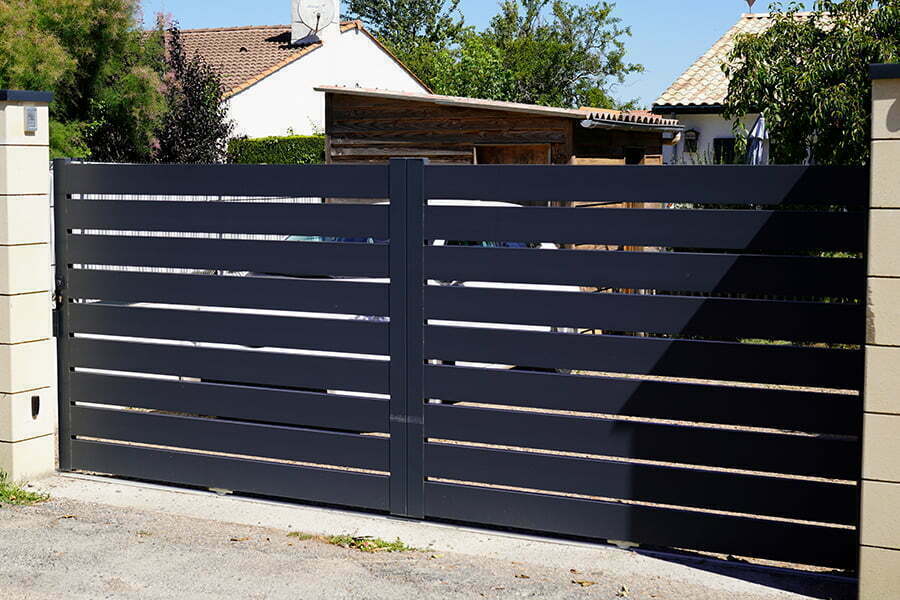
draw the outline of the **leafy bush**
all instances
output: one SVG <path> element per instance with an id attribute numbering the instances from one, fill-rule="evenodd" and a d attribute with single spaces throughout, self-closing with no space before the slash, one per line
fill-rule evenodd
<path id="1" fill-rule="evenodd" d="M 179 26 L 174 22 L 167 31 L 168 51 L 166 55 L 167 74 L 164 80 L 164 95 L 166 99 L 167 110 L 157 131 L 157 147 L 153 157 L 160 163 L 221 163 L 225 158 L 225 142 L 231 135 L 235 124 L 228 118 L 228 110 L 221 75 L 199 55 L 191 55 L 186 51 Z"/>
<path id="2" fill-rule="evenodd" d="M 64 123 L 51 119 L 49 132 L 50 140 L 50 159 L 63 158 L 73 158 L 82 159 L 89 158 L 91 153 L 86 141 L 86 136 L 90 129 L 90 125 L 76 121 Z"/>
<path id="3" fill-rule="evenodd" d="M 900 0 L 817 0 L 810 16 L 800 16 L 801 4 L 790 2 L 785 10 L 779 1 L 772 4 L 773 26 L 759 35 L 739 35 L 724 70 L 730 81 L 724 114 L 726 118 L 734 118 L 737 128 L 743 115 L 761 112 L 765 115 L 771 143 L 773 164 L 802 164 L 810 157 L 813 163 L 824 165 L 867 165 L 870 157 L 871 87 L 869 64 L 900 61 Z"/>
<path id="4" fill-rule="evenodd" d="M 165 99 L 161 92 L 161 77 L 165 71 L 161 32 L 145 33 L 143 26 L 140 0 L 0 0 L 0 88 L 54 91 L 54 101 L 50 109 L 51 152 L 53 156 L 88 157 L 100 161 L 145 162 L 149 160 L 154 130 L 165 109 Z"/>
<path id="5" fill-rule="evenodd" d="M 239 164 L 320 164 L 325 162 L 325 136 L 319 135 L 310 136 L 292 136 L 257 138 L 253 139 L 237 138 L 230 141 L 228 149 L 228 162 Z"/>

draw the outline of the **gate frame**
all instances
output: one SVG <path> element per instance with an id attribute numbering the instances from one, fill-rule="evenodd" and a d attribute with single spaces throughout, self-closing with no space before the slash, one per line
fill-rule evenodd
<path id="1" fill-rule="evenodd" d="M 65 219 L 59 218 L 68 208 L 67 180 L 69 167 L 74 163 L 73 159 L 54 159 L 53 163 L 54 235 L 54 260 L 56 267 L 54 275 L 55 290 L 54 295 L 55 306 L 53 322 L 54 334 L 57 340 L 57 379 L 58 391 L 57 395 L 58 407 L 58 451 L 59 471 L 68 472 L 73 470 L 72 457 L 71 415 L 70 411 L 69 388 L 70 371 L 68 367 L 68 344 L 61 341 L 71 336 L 68 329 L 70 306 L 65 275 L 67 271 L 67 229 Z"/>
<path id="2" fill-rule="evenodd" d="M 507 237 L 492 230 L 467 229 L 469 238 L 446 238 L 446 234 L 436 232 L 432 222 L 426 232 L 425 220 L 429 198 L 459 198 L 501 200 L 511 193 L 527 204 L 545 204 L 561 197 L 571 201 L 569 194 L 583 198 L 592 197 L 598 191 L 577 175 L 582 167 L 543 167 L 527 170 L 510 167 L 483 167 L 470 171 L 471 177 L 461 178 L 455 167 L 441 166 L 428 167 L 424 159 L 394 159 L 387 165 L 373 168 L 372 183 L 340 184 L 334 195 L 351 198 L 390 198 L 390 203 L 380 215 L 388 217 L 388 227 L 383 225 L 376 238 L 386 233 L 390 244 L 381 244 L 382 250 L 387 250 L 387 264 L 384 271 L 378 270 L 379 278 L 386 272 L 390 278 L 387 294 L 387 313 L 391 321 L 387 352 L 391 362 L 385 369 L 389 394 L 387 428 L 391 436 L 378 455 L 385 460 L 391 475 L 381 488 L 377 509 L 401 518 L 424 519 L 427 514 L 434 518 L 560 533 L 564 535 L 580 535 L 582 524 L 572 531 L 570 514 L 558 524 L 540 525 L 549 508 L 534 502 L 526 506 L 509 505 L 504 498 L 495 498 L 491 508 L 494 516 L 482 521 L 472 513 L 464 517 L 449 508 L 455 503 L 469 510 L 485 510 L 484 490 L 462 497 L 454 497 L 448 493 L 444 494 L 444 512 L 426 510 L 426 495 L 432 501 L 442 493 L 438 486 L 454 485 L 427 483 L 425 415 L 443 407 L 427 406 L 426 397 L 444 397 L 425 386 L 427 368 L 425 347 L 426 319 L 425 295 L 427 283 L 424 266 L 425 255 L 431 256 L 424 239 L 531 239 L 534 231 L 543 231 L 544 223 L 532 223 L 524 230 L 520 222 L 515 234 L 524 238 Z M 104 260 L 106 255 L 93 254 L 89 260 L 79 260 L 78 242 L 74 239 L 69 243 L 67 230 L 72 226 L 82 228 L 87 221 L 79 221 L 78 207 L 69 201 L 67 192 L 93 194 L 119 193 L 116 189 L 125 188 L 124 194 L 135 194 L 145 178 L 151 194 L 165 193 L 165 183 L 151 181 L 153 173 L 148 171 L 134 181 L 125 179 L 134 176 L 135 166 L 112 168 L 102 165 L 73 166 L 71 161 L 62 160 L 56 162 L 57 174 L 55 185 L 58 205 L 56 210 L 57 262 L 61 270 L 57 293 L 60 304 L 58 328 L 60 340 L 60 468 L 65 471 L 73 469 L 73 454 L 80 456 L 80 442 L 71 441 L 72 428 L 81 429 L 79 415 L 70 413 L 72 384 L 77 387 L 79 380 L 68 367 L 72 350 L 69 346 L 70 326 L 79 332 L 78 313 L 69 303 L 66 276 L 67 263 L 96 262 Z M 770 196 L 762 203 L 772 205 L 822 192 L 828 183 L 837 181 L 834 176 L 820 180 L 815 177 L 816 167 L 787 167 L 770 171 L 773 177 L 767 178 Z M 239 195 L 240 184 L 231 190 L 240 176 L 246 175 L 247 168 L 221 171 L 228 177 L 216 182 L 204 171 L 220 171 L 223 167 L 200 167 L 168 167 L 182 178 L 175 193 L 187 195 L 207 184 L 215 190 L 230 190 Z M 718 183 L 745 171 L 739 167 L 724 167 L 702 172 L 696 167 L 675 168 L 670 172 L 653 170 L 649 187 L 651 191 L 683 176 L 692 185 L 711 175 Z M 639 191 L 629 187 L 637 168 L 621 167 L 603 173 L 605 196 L 635 194 Z M 255 167 L 271 175 L 263 185 L 268 195 L 293 192 L 291 167 Z M 340 174 L 352 175 L 364 167 L 328 167 L 309 170 L 320 175 L 316 195 L 328 197 L 330 191 L 322 182 L 341 181 Z M 621 515 L 606 511 L 603 521 L 614 525 L 627 520 Z M 430 276 L 437 279 L 458 279 L 466 275 L 438 274 L 429 271 Z M 455 227 L 461 227 L 463 222 L 478 223 L 470 216 L 456 222 Z M 850 177 L 845 184 L 856 182 L 854 189 L 859 190 L 860 177 Z M 696 529 L 692 523 L 680 522 L 682 531 Z M 713 203 L 717 196 L 711 193 L 699 203 Z M 452 435 L 444 435 L 428 430 L 432 437 L 455 439 Z M 619 270 L 630 271 L 629 264 L 617 260 Z M 106 229 L 123 229 L 113 226 L 117 220 L 107 221 Z M 750 203 L 750 193 L 744 192 L 741 203 Z M 506 518 L 511 510 L 519 521 L 511 522 Z M 206 177 L 191 178 L 195 168 Z M 604 532 L 598 530 L 590 536 L 602 539 Z M 166 222 L 166 227 L 181 226 L 180 222 Z M 520 271 L 526 267 L 530 276 L 534 267 L 519 265 Z M 92 177 L 91 186 L 78 187 Z M 297 223 L 290 221 L 285 224 L 290 230 Z M 384 264 L 385 253 L 381 252 L 379 264 Z M 540 254 L 540 258 L 554 258 L 551 254 Z M 205 484 L 207 471 L 203 471 L 201 481 Z M 377 314 L 385 314 L 383 302 Z M 655 543 L 651 540 L 633 539 L 639 542 Z M 585 235 L 568 232 L 557 235 Z M 79 295 L 76 291 L 75 297 L 105 297 Z M 431 475 L 443 481 L 442 474 Z M 340 502 L 327 499 L 312 501 Z M 124 463 L 117 468 L 129 469 Z M 561 502 L 562 513 L 568 512 Z M 675 339 L 674 344 L 687 341 Z M 518 364 L 511 358 L 508 364 Z"/>
<path id="3" fill-rule="evenodd" d="M 391 468 L 390 491 L 390 510 L 392 515 L 422 520 L 425 514 L 424 479 L 424 249 L 425 173 L 426 159 L 391 159 L 389 168 L 390 190 L 390 228 L 389 269 L 391 274 L 390 293 L 390 392 L 390 464 Z"/>

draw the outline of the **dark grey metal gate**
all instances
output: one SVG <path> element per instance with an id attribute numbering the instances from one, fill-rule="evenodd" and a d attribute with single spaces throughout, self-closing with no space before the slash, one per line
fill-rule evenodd
<path id="1" fill-rule="evenodd" d="M 415 518 L 441 519 L 844 568 L 855 566 L 860 465 L 867 183 L 866 170 L 810 167 L 455 167 L 399 159 L 388 165 L 322 166 L 155 166 L 56 163 L 57 262 L 59 266 L 61 467 L 364 508 Z M 569 203 L 666 203 L 669 208 L 574 208 Z M 329 198 L 329 204 L 309 205 L 249 200 L 295 196 Z M 622 245 L 632 251 L 577 249 L 580 244 Z M 467 205 L 468 200 L 511 202 L 521 206 Z M 261 236 L 319 236 L 274 241 Z M 340 197 L 371 202 L 338 204 Z"/>

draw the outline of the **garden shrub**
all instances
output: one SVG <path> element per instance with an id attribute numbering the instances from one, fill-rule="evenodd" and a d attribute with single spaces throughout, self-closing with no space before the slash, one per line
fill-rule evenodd
<path id="1" fill-rule="evenodd" d="M 313 135 L 311 136 L 291 136 L 256 138 L 237 138 L 230 141 L 228 148 L 228 162 L 238 164 L 320 164 L 325 162 L 325 135 Z"/>

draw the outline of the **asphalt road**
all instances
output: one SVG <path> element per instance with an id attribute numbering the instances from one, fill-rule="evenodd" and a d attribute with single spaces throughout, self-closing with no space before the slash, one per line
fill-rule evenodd
<path id="1" fill-rule="evenodd" d="M 497 598 L 677 600 L 696 599 L 722 600 L 722 589 L 711 589 L 690 582 L 669 580 L 652 574 L 626 581 L 614 573 L 577 565 L 564 569 L 461 554 L 437 554 L 431 551 L 390 554 L 367 554 L 314 540 L 302 541 L 287 536 L 287 531 L 231 524 L 62 499 L 31 507 L 0 506 L 0 598 L 22 600 L 67 599 L 293 599 L 460 599 Z M 769 600 L 807 597 L 761 586 L 752 592 L 727 593 L 728 600 Z M 818 598 L 849 598 L 849 587 L 815 588 Z"/>

